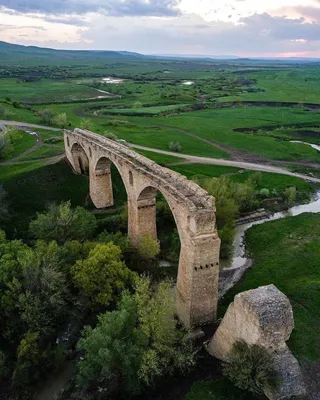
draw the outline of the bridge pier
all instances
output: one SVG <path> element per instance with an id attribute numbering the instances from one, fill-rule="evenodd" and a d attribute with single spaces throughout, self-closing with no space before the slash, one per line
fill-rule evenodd
<path id="1" fill-rule="evenodd" d="M 150 187 L 142 191 L 138 199 L 134 200 L 128 202 L 128 231 L 129 237 L 131 242 L 134 247 L 138 247 L 140 240 L 148 234 L 153 240 L 157 240 L 156 212 L 156 201 L 157 189 Z"/>
<path id="2" fill-rule="evenodd" d="M 191 237 L 182 244 L 180 255 L 177 281 L 176 288 L 176 308 L 177 314 L 181 322 L 189 329 L 206 324 L 213 323 L 216 319 L 218 299 L 219 261 L 220 240 L 215 231 L 214 233 Z"/>
<path id="3" fill-rule="evenodd" d="M 92 201 L 96 208 L 100 209 L 110 207 L 114 205 L 113 193 L 111 171 L 111 161 L 106 158 L 100 159 L 95 167 L 90 168 L 90 196 Z"/>

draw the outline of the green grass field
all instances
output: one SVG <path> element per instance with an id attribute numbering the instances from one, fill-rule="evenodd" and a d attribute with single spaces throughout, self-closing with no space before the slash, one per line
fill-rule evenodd
<path id="1" fill-rule="evenodd" d="M 320 361 L 320 339 L 319 335 L 320 319 L 320 272 L 319 268 L 320 252 L 320 214 L 303 214 L 298 216 L 270 222 L 255 226 L 248 231 L 246 238 L 248 248 L 254 263 L 252 268 L 246 272 L 244 279 L 233 288 L 222 302 L 220 309 L 221 315 L 237 293 L 272 283 L 289 297 L 294 311 L 295 327 L 289 342 L 289 347 L 300 360 L 305 358 L 311 361 Z"/>
<path id="2" fill-rule="evenodd" d="M 46 79 L 34 82 L 19 82 L 15 79 L 1 79 L 0 92 L 0 98 L 4 98 L 8 97 L 16 101 L 26 102 L 31 104 L 44 102 L 48 103 L 58 101 L 73 101 L 102 96 L 103 94 L 94 89 L 84 85 L 80 85 L 74 80 L 61 80 L 63 81 Z"/>
<path id="3" fill-rule="evenodd" d="M 36 144 L 36 137 L 27 133 L 23 131 L 17 131 L 17 134 L 13 136 L 12 144 L 9 149 L 9 150 L 4 152 L 4 157 L 0 160 L 3 161 L 7 161 L 13 158 L 18 156 Z"/>

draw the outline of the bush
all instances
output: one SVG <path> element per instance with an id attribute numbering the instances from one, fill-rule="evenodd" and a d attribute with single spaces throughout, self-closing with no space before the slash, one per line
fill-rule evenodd
<path id="1" fill-rule="evenodd" d="M 78 260 L 72 270 L 73 279 L 77 287 L 89 298 L 92 305 L 100 305 L 107 306 L 118 297 L 122 290 L 126 288 L 128 284 L 130 284 L 134 278 L 134 273 L 127 268 L 121 260 L 121 250 L 111 242 L 106 244 L 98 244 L 95 248 L 91 250 L 87 258 L 83 260 Z"/>
<path id="2" fill-rule="evenodd" d="M 54 137 L 51 137 L 47 139 L 44 140 L 44 143 L 49 144 L 56 144 L 61 142 L 64 140 L 60 137 L 58 137 L 52 136 Z"/>
<path id="3" fill-rule="evenodd" d="M 57 115 L 56 115 L 53 120 L 53 124 L 57 126 L 62 129 L 67 127 L 68 125 L 67 114 L 65 113 L 61 113 Z"/>
<path id="4" fill-rule="evenodd" d="M 275 374 L 273 368 L 273 360 L 271 354 L 263 347 L 256 345 L 251 346 L 242 341 L 239 341 L 234 344 L 231 352 L 228 361 L 223 364 L 223 375 L 229 379 L 236 387 L 250 392 L 259 395 L 263 394 L 265 388 L 276 388 L 276 383 Z"/>
<path id="5" fill-rule="evenodd" d="M 259 194 L 261 195 L 259 196 L 266 198 L 270 196 L 270 192 L 269 189 L 266 188 L 262 188 L 264 189 L 261 189 Z"/>
<path id="6" fill-rule="evenodd" d="M 179 142 L 171 142 L 170 141 L 169 146 L 170 151 L 176 152 L 180 152 L 182 151 L 182 147 Z"/>
<path id="7" fill-rule="evenodd" d="M 118 136 L 112 132 L 108 131 L 105 131 L 104 134 L 105 137 L 111 140 L 117 141 L 118 140 Z"/>
<path id="8" fill-rule="evenodd" d="M 48 206 L 46 213 L 37 213 L 37 218 L 30 223 L 29 229 L 31 234 L 38 239 L 46 241 L 56 240 L 60 244 L 70 240 L 78 240 L 83 241 L 88 239 L 93 236 L 93 234 L 96 228 L 96 217 L 84 209 L 80 207 L 73 209 L 72 210 L 70 201 L 58 205 L 53 203 Z"/>
<path id="9" fill-rule="evenodd" d="M 44 108 L 46 109 L 39 110 L 38 114 L 40 118 L 41 122 L 45 123 L 46 124 L 51 124 L 53 121 L 55 115 L 53 111 L 54 110 L 52 110 L 48 108 Z"/>
<path id="10" fill-rule="evenodd" d="M 138 248 L 138 253 L 140 257 L 144 260 L 151 260 L 155 258 L 159 255 L 160 251 L 160 246 L 158 242 L 158 241 L 152 239 L 151 235 L 147 233 L 147 235 L 143 237 L 140 241 Z"/>

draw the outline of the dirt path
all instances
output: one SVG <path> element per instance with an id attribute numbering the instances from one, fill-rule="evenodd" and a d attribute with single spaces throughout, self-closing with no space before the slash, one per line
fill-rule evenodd
<path id="1" fill-rule="evenodd" d="M 45 130 L 55 131 L 59 131 L 62 129 L 56 128 L 54 128 L 46 126 L 35 124 L 20 122 L 14 121 L 0 120 L 0 127 L 5 126 L 14 126 L 18 128 L 20 127 L 23 128 L 37 128 Z"/>
<path id="2" fill-rule="evenodd" d="M 168 129 L 169 128 L 178 132 L 194 138 L 212 146 L 226 153 L 230 156 L 232 160 L 237 161 L 245 162 L 268 165 L 270 164 L 291 165 L 298 165 L 303 167 L 312 168 L 320 168 L 320 164 L 312 162 L 296 161 L 290 161 L 271 159 L 263 157 L 253 153 L 247 152 L 249 151 L 235 149 L 227 145 L 218 144 L 208 139 L 203 138 L 195 134 L 179 128 L 165 125 L 154 125 L 154 127 L 164 128 Z"/>
<path id="3" fill-rule="evenodd" d="M 291 172 L 283 168 L 277 167 L 270 165 L 261 164 L 239 160 L 231 160 L 211 158 L 188 155 L 179 153 L 178 156 L 194 163 L 200 164 L 204 164 L 226 166 L 255 171 L 274 173 L 296 177 L 311 182 L 320 183 L 320 178 L 311 177 L 306 175 Z M 20 127 L 34 128 L 38 128 L 52 130 L 57 130 L 57 129 L 44 126 L 12 121 L 6 121 L 0 120 L 0 125 L 8 125 Z M 177 157 L 177 153 L 155 149 L 153 148 L 131 144 L 131 147 L 166 155 Z M 174 128 L 178 130 L 214 146 L 221 146 L 200 137 L 189 132 Z M 298 165 L 304 165 L 298 162 L 286 162 L 282 161 L 280 163 Z M 15 163 L 11 160 L 6 163 L 0 164 L 1 165 L 11 165 L 7 163 Z M 64 156 L 59 156 L 50 159 L 60 159 Z M 311 164 L 315 167 L 320 167 L 318 164 Z M 270 162 L 274 163 L 278 162 L 275 160 L 270 160 Z"/>
<path id="4" fill-rule="evenodd" d="M 160 150 L 143 146 L 131 144 L 131 147 L 139 149 L 157 153 L 176 157 L 178 156 L 185 159 L 197 164 L 204 164 L 224 166 L 228 166 L 243 169 L 255 171 L 266 172 L 292 176 L 311 182 L 320 183 L 320 178 L 316 178 L 301 174 L 291 172 L 283 168 L 273 166 L 269 165 L 264 165 L 252 163 L 231 160 L 211 158 L 201 157 L 178 153 Z"/>

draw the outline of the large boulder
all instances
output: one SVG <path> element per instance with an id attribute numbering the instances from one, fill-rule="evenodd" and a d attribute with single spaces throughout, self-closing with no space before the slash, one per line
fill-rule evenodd
<path id="1" fill-rule="evenodd" d="M 288 298 L 273 285 L 269 285 L 241 293 L 235 296 L 234 301 L 229 307 L 218 329 L 212 339 L 208 347 L 209 352 L 216 357 L 224 361 L 228 361 L 228 356 L 232 349 L 234 343 L 238 341 L 243 341 L 250 345 L 254 344 L 264 347 L 273 354 L 274 364 L 274 368 L 279 378 L 281 384 L 277 391 L 266 393 L 269 399 L 276 400 L 288 398 L 291 396 L 300 396 L 304 394 L 304 389 L 303 380 L 299 365 L 297 361 L 291 353 L 286 344 L 294 327 L 293 311 Z"/>
<path id="2" fill-rule="evenodd" d="M 292 308 L 288 298 L 273 285 L 269 285 L 241 293 L 235 296 L 233 304 L 231 303 L 220 325 L 209 346 L 210 351 L 213 355 L 222 360 L 226 360 L 229 353 L 235 341 L 243 340 L 250 345 L 255 344 L 268 348 L 278 349 L 286 347 L 285 343 L 289 338 L 294 326 L 294 322 Z"/>

